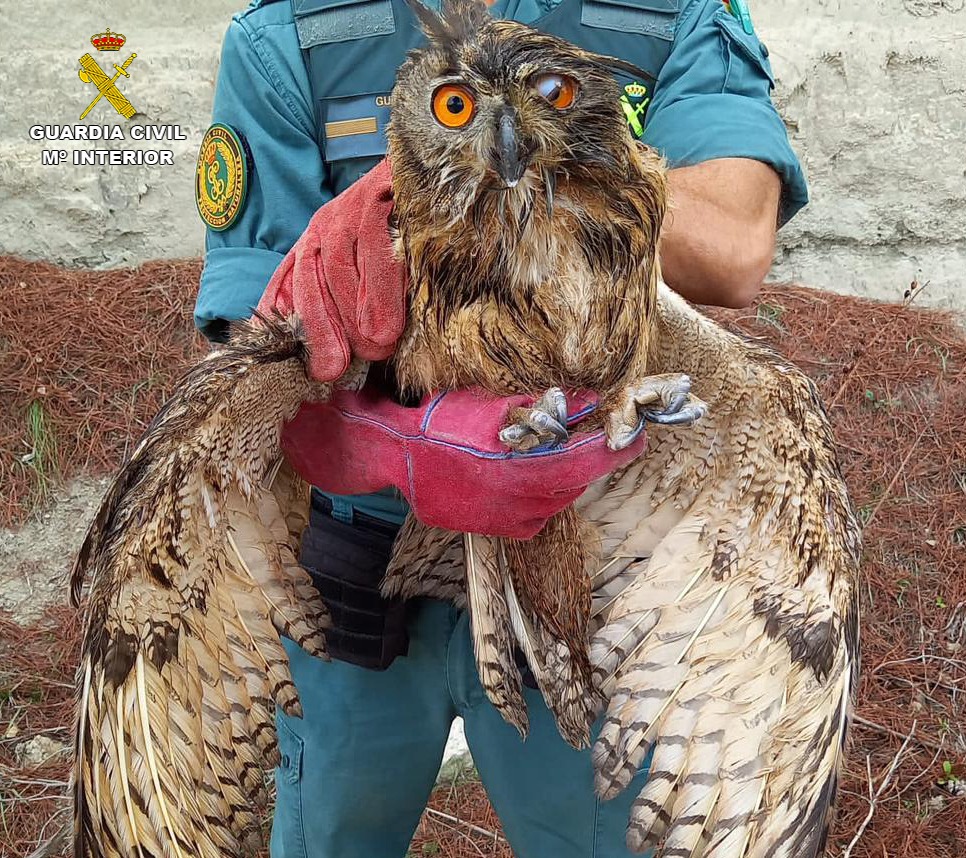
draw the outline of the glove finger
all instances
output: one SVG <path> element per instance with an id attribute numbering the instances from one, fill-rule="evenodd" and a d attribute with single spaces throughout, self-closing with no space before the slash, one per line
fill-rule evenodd
<path id="1" fill-rule="evenodd" d="M 307 253 L 297 259 L 294 274 L 293 302 L 303 326 L 309 351 L 309 369 L 311 377 L 318 381 L 334 381 L 343 375 L 348 368 L 351 360 L 351 348 L 344 331 L 338 308 L 329 294 L 320 258 L 317 253 Z"/>
<path id="2" fill-rule="evenodd" d="M 372 361 L 383 360 L 390 356 L 405 324 L 405 307 L 404 286 L 387 284 L 385 275 L 373 276 L 368 279 L 377 288 L 366 290 L 363 267 L 366 240 L 361 234 L 357 239 L 338 238 L 335 243 L 326 248 L 321 256 L 322 278 L 327 285 L 334 313 L 349 343 L 352 353 L 363 359 Z M 388 229 L 383 240 L 388 244 Z"/>
<path id="3" fill-rule="evenodd" d="M 294 312 L 293 293 L 294 270 L 296 259 L 296 254 L 294 250 L 285 256 L 270 280 L 256 308 L 257 313 L 266 317 L 271 317 L 275 311 L 282 316 L 289 316 Z"/>
<path id="4" fill-rule="evenodd" d="M 384 235 L 375 237 L 372 244 L 366 244 L 362 235 L 359 244 L 360 257 L 357 262 L 359 273 L 358 294 L 356 300 L 356 328 L 359 334 L 360 350 L 365 349 L 367 353 L 361 355 L 371 360 L 381 360 L 390 356 L 405 327 L 407 279 L 404 264 L 394 257 L 388 233 L 388 225 L 383 224 Z"/>
<path id="5" fill-rule="evenodd" d="M 392 204 L 392 174 L 391 165 L 388 158 L 383 158 L 378 164 L 360 178 L 356 184 L 361 188 L 365 188 L 365 199 L 376 199 Z"/>
<path id="6" fill-rule="evenodd" d="M 361 346 L 376 352 L 371 359 L 383 359 L 389 356 L 405 327 L 407 277 L 404 262 L 396 257 L 389 228 L 389 221 L 393 210 L 392 175 L 388 159 L 384 159 L 357 183 L 365 186 L 364 202 L 360 214 L 356 247 L 356 268 L 358 272 L 358 292 L 355 303 L 355 319 Z"/>

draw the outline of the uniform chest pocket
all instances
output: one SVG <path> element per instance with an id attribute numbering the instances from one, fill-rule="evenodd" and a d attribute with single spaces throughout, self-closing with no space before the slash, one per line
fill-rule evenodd
<path id="1" fill-rule="evenodd" d="M 387 92 L 325 98 L 321 99 L 322 143 L 322 154 L 330 172 L 333 186 L 338 194 L 368 171 L 385 156 L 387 148 L 386 129 L 389 120 L 391 95 Z"/>
<path id="2" fill-rule="evenodd" d="M 619 32 L 655 37 L 667 41 L 673 41 L 678 13 L 679 0 L 583 0 L 581 7 L 581 23 L 586 26 L 611 30 Z"/>

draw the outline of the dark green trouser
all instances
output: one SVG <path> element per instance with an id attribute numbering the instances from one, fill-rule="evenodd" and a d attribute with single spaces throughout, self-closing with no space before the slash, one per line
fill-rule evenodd
<path id="1" fill-rule="evenodd" d="M 480 775 L 517 858 L 630 858 L 623 840 L 631 803 L 644 784 L 642 773 L 620 797 L 604 804 L 594 796 L 590 751 L 576 752 L 563 742 L 539 693 L 527 689 L 531 728 L 525 743 L 486 700 L 477 677 L 466 615 L 445 603 L 428 600 L 417 605 L 410 626 L 409 655 L 397 659 L 387 671 L 377 672 L 340 662 L 322 663 L 288 642 L 293 675 L 304 705 L 304 719 L 277 718 L 283 762 L 277 773 L 278 801 L 271 842 L 272 858 L 403 858 L 434 783 L 451 723 L 456 715 L 464 718 L 466 736 Z"/>

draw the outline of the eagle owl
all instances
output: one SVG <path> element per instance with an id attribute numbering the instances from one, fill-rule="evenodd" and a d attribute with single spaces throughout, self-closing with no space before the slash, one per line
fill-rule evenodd
<path id="1" fill-rule="evenodd" d="M 691 395 L 686 374 L 648 375 L 648 339 L 658 283 L 657 242 L 666 205 L 665 173 L 659 156 L 630 137 L 612 70 L 616 66 L 646 74 L 619 60 L 596 55 L 515 22 L 493 19 L 480 1 L 452 0 L 441 17 L 415 3 L 429 46 L 412 52 L 398 73 L 388 137 L 394 180 L 399 254 L 409 262 L 411 296 L 408 326 L 392 362 L 397 381 L 406 392 L 478 386 L 497 394 L 542 393 L 534 408 L 520 411 L 500 437 L 518 451 L 567 439 L 566 403 L 561 388 L 597 390 L 601 406 L 580 428 L 605 420 L 610 445 L 623 448 L 641 431 L 643 417 L 667 423 L 689 423 L 704 411 Z M 539 651 L 554 648 L 554 666 L 530 664 L 565 738 L 577 747 L 586 744 L 597 705 L 587 652 L 591 603 L 589 568 L 597 558 L 595 535 L 568 509 L 529 541 L 465 537 L 467 584 L 477 658 L 485 690 L 507 719 L 525 733 L 527 717 L 512 649 L 514 615 L 533 629 Z M 407 575 L 407 544 L 423 544 L 428 538 L 411 519 L 393 568 Z"/>
<path id="2" fill-rule="evenodd" d="M 595 415 L 614 447 L 626 444 L 650 420 L 646 454 L 592 486 L 537 539 L 526 543 L 449 533 L 406 522 L 383 590 L 400 596 L 448 598 L 469 606 L 478 666 L 487 693 L 511 723 L 526 726 L 513 648 L 521 649 L 565 736 L 579 745 L 599 701 L 606 710 L 592 752 L 596 790 L 605 800 L 625 789 L 651 753 L 650 775 L 632 808 L 626 839 L 632 850 L 716 858 L 814 858 L 824 851 L 859 665 L 856 584 L 860 539 L 827 419 L 813 383 L 779 356 L 720 329 L 658 281 L 656 247 L 666 196 L 660 160 L 629 138 L 607 60 L 511 22 L 490 21 L 480 7 L 460 2 L 439 17 L 416 7 L 430 42 L 401 69 L 390 132 L 399 250 L 410 275 L 409 319 L 391 367 L 402 391 L 467 385 L 540 395 L 501 434 L 518 450 L 562 440 L 567 417 L 557 385 L 595 389 L 602 398 Z M 296 317 L 238 326 L 230 343 L 195 366 L 177 387 L 105 494 L 71 574 L 75 600 L 87 576 L 91 589 L 80 670 L 73 781 L 76 856 L 236 858 L 256 854 L 267 795 L 263 770 L 278 764 L 272 707 L 297 717 L 301 711 L 280 636 L 323 658 L 328 613 L 295 556 L 308 511 L 308 492 L 280 457 L 280 428 L 307 400 L 325 400 L 332 388 L 306 377 L 306 344 Z"/>

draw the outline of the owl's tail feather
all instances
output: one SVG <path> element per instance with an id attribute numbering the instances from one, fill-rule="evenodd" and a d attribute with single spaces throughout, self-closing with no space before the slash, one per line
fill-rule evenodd
<path id="1" fill-rule="evenodd" d="M 467 593 L 475 657 L 481 683 L 488 698 L 506 721 L 517 729 L 525 739 L 529 726 L 526 705 L 522 691 L 522 680 L 514 659 L 513 630 L 505 596 L 504 581 L 509 578 L 505 565 L 505 558 L 499 539 L 475 534 L 463 534 Z"/>
<path id="2" fill-rule="evenodd" d="M 594 533 L 571 506 L 552 517 L 540 533 L 531 540 L 503 540 L 513 597 L 518 603 L 518 613 L 527 623 L 517 622 L 514 627 L 521 647 L 527 657 L 544 698 L 553 713 L 562 736 L 577 749 L 588 745 L 591 725 L 603 701 L 595 689 L 589 657 L 589 629 L 592 605 L 589 559 L 593 554 Z M 540 676 L 534 666 L 538 659 L 540 663 Z M 523 642 L 530 637 L 529 647 Z"/>
<path id="3" fill-rule="evenodd" d="M 589 746 L 590 728 L 603 701 L 592 685 L 588 684 L 574 663 L 568 646 L 552 636 L 538 618 L 522 606 L 511 577 L 505 576 L 505 594 L 515 638 L 529 665 L 542 696 L 553 714 L 560 734 L 574 748 L 580 749 Z"/>

